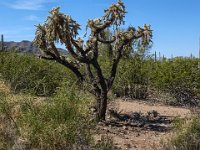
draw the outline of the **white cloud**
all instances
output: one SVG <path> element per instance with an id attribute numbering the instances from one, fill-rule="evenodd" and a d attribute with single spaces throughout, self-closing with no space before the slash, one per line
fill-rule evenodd
<path id="1" fill-rule="evenodd" d="M 45 3 L 53 2 L 55 0 L 17 0 L 12 4 L 8 4 L 8 6 L 14 9 L 27 10 L 38 10 L 43 8 Z"/>
<path id="2" fill-rule="evenodd" d="M 25 18 L 25 19 L 29 21 L 38 21 L 36 22 L 40 21 L 39 17 L 38 17 L 35 15 L 30 15 Z"/>
<path id="3" fill-rule="evenodd" d="M 42 8 L 42 4 L 44 3 L 44 0 L 33 0 L 35 1 L 31 0 L 33 1 L 23 0 L 17 0 L 15 3 L 10 5 L 11 8 L 17 9 L 32 10 L 37 10 Z"/>

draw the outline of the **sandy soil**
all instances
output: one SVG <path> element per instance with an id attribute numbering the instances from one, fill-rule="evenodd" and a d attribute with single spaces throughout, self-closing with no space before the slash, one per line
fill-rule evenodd
<path id="1" fill-rule="evenodd" d="M 150 150 L 161 149 L 161 145 L 160 142 L 169 136 L 173 132 L 171 123 L 158 123 L 154 129 L 145 128 L 145 126 L 141 128 L 139 127 L 135 127 L 125 126 L 121 127 L 107 126 L 99 126 L 100 132 L 98 135 L 95 135 L 95 139 L 99 140 L 105 135 L 107 135 L 113 138 L 114 144 L 119 148 L 123 150 Z M 190 117 L 191 113 L 189 109 L 183 108 L 178 107 L 166 106 L 159 104 L 155 104 L 147 103 L 143 101 L 125 101 L 121 99 L 118 99 L 108 106 L 113 108 L 113 106 L 121 113 L 129 114 L 133 112 L 140 112 L 144 114 L 145 114 L 150 111 L 154 110 L 158 112 L 159 112 L 160 116 L 165 116 L 168 120 L 172 120 L 176 117 L 184 118 L 186 117 Z"/>
<path id="2" fill-rule="evenodd" d="M 140 112 L 145 113 L 149 111 L 155 110 L 159 112 L 160 115 L 175 117 L 182 117 L 180 118 L 190 117 L 190 110 L 185 108 L 162 105 L 162 104 L 147 103 L 144 101 L 126 101 L 119 99 L 117 99 L 114 103 L 118 110 L 123 112 L 125 113 L 136 112 Z"/>

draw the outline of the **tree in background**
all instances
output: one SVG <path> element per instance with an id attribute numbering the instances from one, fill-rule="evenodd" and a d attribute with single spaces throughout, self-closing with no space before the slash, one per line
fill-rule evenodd
<path id="1" fill-rule="evenodd" d="M 50 60 L 54 60 L 63 65 L 69 69 L 75 74 L 78 79 L 80 83 L 90 85 L 88 89 L 89 92 L 95 95 L 96 99 L 97 121 L 105 120 L 105 117 L 107 105 L 107 93 L 111 88 L 113 84 L 116 74 L 117 67 L 121 58 L 123 54 L 123 50 L 137 39 L 141 39 L 144 46 L 148 45 L 151 41 L 152 33 L 150 26 L 144 25 L 144 28 L 138 27 L 138 29 L 132 28 L 127 29 L 129 30 L 118 32 L 106 41 L 105 35 L 105 31 L 111 27 L 115 29 L 119 28 L 120 25 L 124 24 L 124 17 L 126 13 L 124 3 L 119 0 L 116 4 L 112 4 L 109 8 L 104 11 L 105 12 L 104 16 L 100 19 L 96 19 L 88 20 L 87 25 L 91 32 L 86 42 L 79 37 L 77 39 L 78 32 L 80 25 L 74 20 L 69 16 L 59 12 L 59 7 L 54 8 L 50 13 L 50 15 L 47 19 L 45 23 L 37 26 L 36 34 L 34 42 L 40 50 L 44 52 L 41 58 Z M 111 50 L 112 62 L 109 77 L 105 78 L 104 74 L 102 73 L 102 69 L 98 61 L 100 44 L 103 43 L 112 45 L 112 52 Z M 65 56 L 61 55 L 55 45 L 58 42 L 65 45 L 69 55 Z"/>

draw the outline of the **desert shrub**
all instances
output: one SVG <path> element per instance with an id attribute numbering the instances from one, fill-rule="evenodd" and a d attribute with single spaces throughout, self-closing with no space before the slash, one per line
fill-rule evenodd
<path id="1" fill-rule="evenodd" d="M 151 70 L 149 67 L 151 67 L 151 60 L 143 60 L 143 59 L 139 57 L 134 56 L 126 60 L 122 60 L 119 65 L 118 74 L 117 76 L 112 90 L 115 93 L 119 96 L 125 96 L 133 98 L 141 99 L 145 99 L 148 95 L 148 91 L 147 91 L 149 83 L 149 79 L 150 75 L 149 74 Z"/>
<path id="2" fill-rule="evenodd" d="M 153 67 L 150 78 L 150 82 L 151 86 L 155 87 L 160 90 L 170 93 L 175 97 L 177 101 L 175 103 L 179 105 L 183 105 L 196 106 L 198 105 L 200 82 L 199 78 L 200 72 L 198 68 L 198 60 L 196 59 L 182 58 L 175 58 L 175 59 L 156 62 Z"/>
<path id="3" fill-rule="evenodd" d="M 15 123 L 11 114 L 11 109 L 13 106 L 12 104 L 7 101 L 6 94 L 0 92 L 0 149 L 4 150 L 9 149 L 11 149 L 13 144 L 14 144 L 14 140 L 17 134 L 17 127 Z"/>
<path id="4" fill-rule="evenodd" d="M 56 63 L 43 60 L 36 58 L 36 56 L 32 55 L 22 54 L 11 52 L 1 52 L 0 55 L 0 72 L 1 78 L 3 78 L 9 85 L 10 83 L 11 89 L 15 92 L 22 92 L 33 93 L 31 94 L 46 96 L 54 94 L 56 90 L 56 88 L 60 86 L 63 81 L 63 80 L 66 76 L 70 81 L 73 77 L 69 71 L 60 65 L 56 64 Z"/>
<path id="5" fill-rule="evenodd" d="M 0 140 L 9 146 L 6 147 L 18 148 L 19 149 L 23 147 L 30 149 L 74 149 L 84 149 L 84 147 L 89 147 L 91 139 L 89 128 L 88 108 L 86 106 L 92 98 L 87 95 L 84 96 L 84 93 L 81 93 L 75 90 L 70 83 L 70 87 L 67 92 L 65 87 L 58 90 L 57 95 L 52 97 L 44 99 L 40 98 L 36 99 L 31 96 L 25 96 L 20 99 L 16 99 L 12 100 L 9 96 L 5 97 L 4 103 L 0 103 L 1 116 L 7 116 L 4 118 L 4 122 L 12 122 L 13 119 L 16 125 L 17 126 L 11 126 L 11 124 L 7 124 L 7 128 L 13 127 L 12 138 L 5 138 L 0 134 Z M 3 112 L 4 108 L 10 108 Z M 19 129 L 19 132 L 17 132 L 13 129 Z M 7 133 L 5 128 L 2 132 Z M 15 112 L 17 108 L 18 113 Z"/>
<path id="6" fill-rule="evenodd" d="M 33 111 L 26 110 L 21 120 L 25 126 L 29 125 L 28 129 L 30 134 L 28 136 L 31 143 L 31 147 L 42 149 L 69 149 L 75 147 L 85 147 L 89 146 L 89 142 L 90 138 L 89 131 L 87 127 L 88 126 L 87 113 L 86 105 L 88 100 L 85 96 L 77 92 L 77 94 L 74 89 L 69 91 L 69 88 L 67 93 L 66 90 L 61 90 L 55 97 L 48 99 L 48 103 L 47 103 L 42 107 L 38 109 L 33 107 L 29 109 Z M 35 106 L 31 104 L 27 104 L 30 106 Z"/>
<path id="7" fill-rule="evenodd" d="M 200 119 L 199 117 L 195 117 L 190 120 L 184 119 L 185 120 L 181 119 L 176 120 L 175 124 L 176 130 L 177 128 L 176 135 L 166 143 L 164 144 L 164 148 L 162 149 L 169 150 L 199 150 L 200 148 Z"/>
<path id="8" fill-rule="evenodd" d="M 144 58 L 133 55 L 126 59 L 122 59 L 118 67 L 116 79 L 113 86 L 112 91 L 114 93 L 118 96 L 125 96 L 133 98 L 146 99 L 151 91 L 147 90 L 152 88 L 162 92 L 169 93 L 176 101 L 170 104 L 176 105 L 180 105 L 195 106 L 199 105 L 200 91 L 200 69 L 198 69 L 198 59 L 192 58 L 184 58 L 164 59 L 156 62 L 155 63 L 151 57 Z M 105 58 L 101 58 L 99 63 L 102 63 L 104 73 L 107 73 L 109 69 L 109 60 Z"/>
<path id="9" fill-rule="evenodd" d="M 180 86 L 189 88 L 196 87 L 198 83 L 196 81 L 196 75 L 198 72 L 198 67 L 197 69 L 198 63 L 197 59 L 180 58 L 176 58 L 172 60 L 162 61 L 160 61 L 156 62 L 154 68 L 152 76 L 154 86 L 155 86 L 161 89 L 164 88 L 166 88 L 174 86 Z"/>

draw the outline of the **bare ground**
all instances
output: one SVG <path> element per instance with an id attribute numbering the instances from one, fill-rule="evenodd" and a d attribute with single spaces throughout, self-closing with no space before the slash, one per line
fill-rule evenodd
<path id="1" fill-rule="evenodd" d="M 113 109 L 118 110 L 119 114 L 126 114 L 126 115 L 130 114 L 134 112 L 139 112 L 145 116 L 148 112 L 152 112 L 153 110 L 159 113 L 159 120 L 155 121 L 155 120 L 147 123 L 141 126 L 131 126 L 125 122 L 121 126 L 121 123 L 116 125 L 111 123 L 111 124 L 102 125 L 102 124 L 98 126 L 99 132 L 94 136 L 97 141 L 101 139 L 106 135 L 107 135 L 113 138 L 113 141 L 116 146 L 120 149 L 125 150 L 147 150 L 162 149 L 161 146 L 161 141 L 165 140 L 172 132 L 173 134 L 172 124 L 172 120 L 176 117 L 184 118 L 189 117 L 190 117 L 191 113 L 189 109 L 177 107 L 170 106 L 166 106 L 161 104 L 151 103 L 147 103 L 144 101 L 125 101 L 121 99 L 117 99 L 108 106 Z"/>

